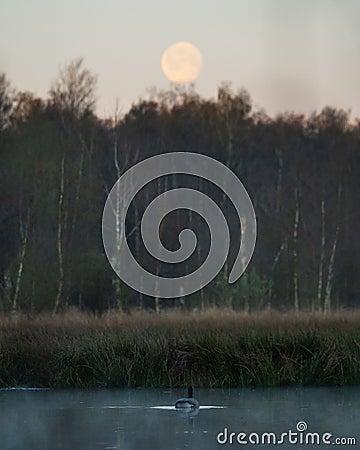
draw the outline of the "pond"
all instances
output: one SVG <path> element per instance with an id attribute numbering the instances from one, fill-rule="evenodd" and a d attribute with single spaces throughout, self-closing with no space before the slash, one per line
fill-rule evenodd
<path id="1" fill-rule="evenodd" d="M 332 448 L 336 443 L 346 448 L 360 448 L 360 387 L 328 388 L 207 389 L 196 389 L 195 394 L 201 405 L 200 409 L 193 411 L 176 411 L 173 407 L 175 400 L 186 393 L 182 389 L 152 389 L 42 390 L 15 389 L 9 390 L 0 390 L 0 450 L 93 450 L 110 449 L 133 450 L 191 449 L 204 450 L 226 448 L 276 448 Z"/>

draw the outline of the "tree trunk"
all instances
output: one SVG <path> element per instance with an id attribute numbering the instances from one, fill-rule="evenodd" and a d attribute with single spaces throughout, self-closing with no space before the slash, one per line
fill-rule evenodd
<path id="1" fill-rule="evenodd" d="M 156 267 L 156 275 L 155 294 L 154 305 L 156 313 L 160 313 L 160 306 L 161 308 L 160 301 L 159 285 L 160 269 L 160 262 L 157 258 Z M 157 189 L 156 196 L 160 196 L 162 189 L 160 176 L 157 180 Z M 159 239 L 161 242 L 161 228 L 159 223 Z M 165 191 L 167 188 L 167 179 L 166 177 L 165 186 Z M 160 249 L 159 247 L 159 252 L 157 253 L 161 254 Z"/>
<path id="2" fill-rule="evenodd" d="M 273 272 L 278 262 L 283 251 L 286 247 L 286 240 L 284 240 L 281 244 L 278 251 L 275 256 L 273 262 L 272 266 L 272 270 Z"/>
<path id="3" fill-rule="evenodd" d="M 136 258 L 139 262 L 141 258 L 140 252 L 141 236 L 141 229 L 139 215 L 139 210 L 137 205 L 135 202 L 134 207 L 134 212 L 135 226 L 134 230 L 135 234 L 135 252 Z M 144 301 L 143 300 L 144 298 L 143 293 L 139 292 L 139 305 L 142 310 Z M 141 287 L 143 287 L 143 281 L 141 278 L 140 283 Z"/>
<path id="4" fill-rule="evenodd" d="M 330 313 L 331 309 L 331 295 L 333 278 L 334 268 L 334 264 L 335 256 L 337 245 L 339 230 L 339 226 L 337 226 L 334 239 L 330 257 L 328 272 L 327 281 L 325 289 L 324 308 L 324 313 L 326 314 Z"/>
<path id="5" fill-rule="evenodd" d="M 80 198 L 80 194 L 81 182 L 83 177 L 84 155 L 84 150 L 83 146 L 86 145 L 83 143 L 81 147 L 81 151 L 79 165 L 77 177 L 76 187 L 75 190 L 74 209 L 72 221 L 71 228 L 72 233 L 74 233 L 75 228 L 77 219 L 78 207 Z"/>
<path id="6" fill-rule="evenodd" d="M 325 289 L 324 308 L 324 313 L 326 314 L 330 313 L 331 309 L 331 295 L 333 280 L 334 268 L 334 264 L 337 245 L 340 226 L 339 223 L 339 218 L 337 218 L 337 222 L 334 239 L 331 251 L 329 262 L 327 281 Z M 338 191 L 338 206 L 340 203 L 342 191 L 342 186 L 339 182 Z"/>
<path id="7" fill-rule="evenodd" d="M 318 276 L 318 285 L 316 303 L 312 309 L 314 310 L 318 310 L 321 308 L 322 302 L 323 274 L 323 269 L 325 253 L 325 242 L 326 244 L 325 235 L 325 202 L 322 198 L 321 205 L 321 231 L 320 252 L 320 256 Z"/>
<path id="8" fill-rule="evenodd" d="M 122 211 L 121 204 L 121 197 L 120 186 L 118 183 L 116 186 L 116 201 L 114 213 L 115 215 L 115 222 L 116 232 L 115 230 L 116 248 L 117 254 L 120 254 L 121 248 L 125 234 L 125 230 L 122 229 L 120 225 L 121 223 L 121 215 L 125 211 Z M 120 278 L 116 274 L 115 283 L 115 293 L 117 309 L 122 312 L 124 308 L 122 296 L 121 282 Z M 121 175 L 121 172 L 118 161 L 118 145 L 117 136 L 115 132 L 114 143 L 114 152 L 113 150 L 114 165 L 116 170 L 117 182 Z"/>
<path id="9" fill-rule="evenodd" d="M 64 288 L 64 273 L 63 250 L 63 214 L 64 192 L 64 180 L 65 158 L 63 155 L 61 163 L 61 169 L 60 188 L 58 206 L 58 220 L 57 241 L 58 263 L 58 271 L 59 269 L 58 278 L 57 294 L 56 296 L 55 303 L 53 311 L 54 316 L 58 311 L 63 298 Z"/>
<path id="10" fill-rule="evenodd" d="M 300 208 L 299 199 L 299 192 L 297 188 L 295 190 L 295 215 L 294 219 L 293 238 L 293 262 L 294 266 L 293 277 L 294 299 L 294 308 L 295 312 L 299 312 L 299 290 L 298 267 L 298 240 L 299 218 L 299 206 Z"/>
<path id="11" fill-rule="evenodd" d="M 275 152 L 278 159 L 278 165 L 277 182 L 276 203 L 276 213 L 279 213 L 280 209 L 281 199 L 282 177 L 283 171 L 283 163 L 282 152 L 279 148 L 275 148 Z"/>
<path id="12" fill-rule="evenodd" d="M 20 218 L 20 229 L 21 247 L 19 255 L 19 263 L 16 281 L 15 287 L 15 291 L 12 303 L 12 311 L 15 312 L 18 306 L 18 299 L 20 291 L 20 287 L 22 278 L 24 263 L 27 248 L 28 236 L 28 232 L 30 220 L 30 208 L 28 208 L 26 218 L 26 222 L 24 226 Z"/>
<path id="13" fill-rule="evenodd" d="M 4 284 L 0 283 L 0 287 L 2 290 L 5 302 L 4 305 L 4 310 L 6 310 L 11 307 L 12 303 L 11 298 L 12 286 L 12 282 L 9 269 L 5 270 L 5 271 L 3 279 L 4 279 Z"/>

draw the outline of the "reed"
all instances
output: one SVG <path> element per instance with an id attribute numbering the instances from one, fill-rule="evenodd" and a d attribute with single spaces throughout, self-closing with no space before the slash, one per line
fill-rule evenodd
<path id="1" fill-rule="evenodd" d="M 0 317 L 0 386 L 74 387 L 167 386 L 182 386 L 191 383 L 197 386 L 212 387 L 268 386 L 291 385 L 339 385 L 360 384 L 360 312 L 352 312 L 330 315 L 265 313 L 251 316 L 224 310 L 214 310 L 203 313 L 167 313 L 159 314 L 137 313 L 130 316 L 112 314 L 102 317 L 73 313 L 54 317 L 42 316 L 31 320 L 20 317 Z"/>

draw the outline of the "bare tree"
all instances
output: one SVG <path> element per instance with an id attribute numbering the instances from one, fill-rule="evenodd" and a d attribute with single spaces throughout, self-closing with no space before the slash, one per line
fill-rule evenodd
<path id="1" fill-rule="evenodd" d="M 11 88 L 8 80 L 6 79 L 5 74 L 1 73 L 0 76 L 0 130 L 4 128 L 9 125 L 13 103 L 13 92 Z"/>
<path id="2" fill-rule="evenodd" d="M 62 111 L 67 112 L 77 117 L 79 117 L 87 113 L 94 111 L 96 101 L 95 92 L 97 81 L 97 77 L 92 74 L 89 70 L 82 67 L 83 59 L 79 58 L 61 69 L 58 79 L 53 84 L 49 92 L 51 103 L 58 109 Z"/>
<path id="3" fill-rule="evenodd" d="M 65 68 L 61 69 L 58 78 L 53 84 L 49 92 L 50 96 L 50 105 L 59 113 L 61 121 L 60 136 L 62 151 L 60 159 L 60 177 L 58 203 L 57 243 L 58 264 L 59 270 L 58 274 L 57 291 L 53 312 L 57 313 L 65 297 L 65 266 L 67 247 L 65 243 L 65 232 L 69 229 L 67 242 L 71 244 L 77 219 L 79 206 L 81 184 L 83 179 L 85 155 L 92 153 L 93 139 L 87 144 L 86 137 L 82 131 L 78 120 L 86 115 L 94 112 L 95 106 L 95 91 L 97 79 L 89 70 L 82 67 L 83 60 L 80 58 L 68 64 Z M 78 167 L 74 161 L 74 155 L 70 152 L 74 148 L 80 148 L 80 154 L 78 159 Z"/>

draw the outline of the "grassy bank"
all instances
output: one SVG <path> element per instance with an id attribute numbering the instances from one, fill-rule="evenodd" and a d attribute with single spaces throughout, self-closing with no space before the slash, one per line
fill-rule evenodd
<path id="1" fill-rule="evenodd" d="M 205 314 L 166 314 L 162 315 L 138 314 L 131 316 L 113 316 L 98 318 L 82 315 L 59 316 L 55 318 L 43 317 L 32 320 L 0 318 L 0 386 L 79 387 L 108 386 L 178 386 L 192 383 L 198 386 L 216 387 L 227 386 L 330 385 L 360 384 L 360 312 L 329 316 L 264 314 L 255 316 L 247 316 L 230 312 L 213 311 Z"/>

